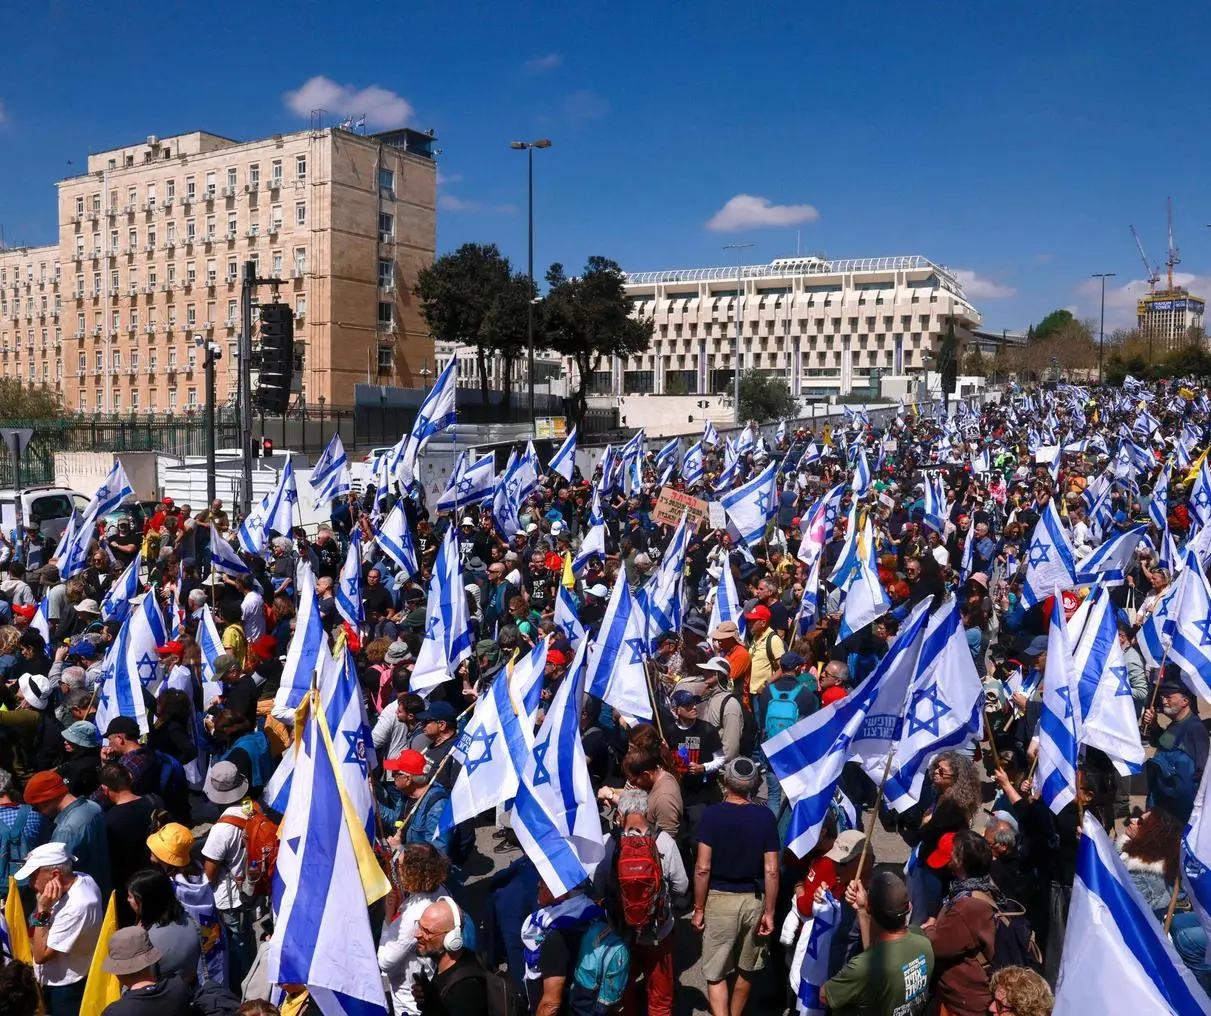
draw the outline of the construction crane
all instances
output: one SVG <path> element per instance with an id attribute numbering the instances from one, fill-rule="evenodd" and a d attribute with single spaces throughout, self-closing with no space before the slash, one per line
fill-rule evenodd
<path id="1" fill-rule="evenodd" d="M 1150 293 L 1155 292 L 1156 286 L 1160 278 L 1159 268 L 1157 266 L 1150 264 L 1143 247 L 1142 242 L 1138 234 L 1133 225 L 1129 225 L 1129 229 L 1135 241 L 1145 268 L 1145 274 L 1148 284 Z"/>
<path id="2" fill-rule="evenodd" d="M 1172 203 L 1171 198 L 1167 198 L 1168 214 L 1168 242 L 1167 273 L 1167 284 L 1170 291 L 1174 289 L 1173 269 L 1181 261 L 1179 252 L 1174 243 L 1173 228 Z"/>

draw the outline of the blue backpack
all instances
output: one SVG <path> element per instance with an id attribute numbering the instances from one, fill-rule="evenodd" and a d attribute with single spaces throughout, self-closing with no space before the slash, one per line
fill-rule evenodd
<path id="1" fill-rule="evenodd" d="M 11 826 L 0 823 L 0 850 L 2 850 L 3 868 L 0 877 L 3 881 L 0 885 L 0 898 L 6 897 L 10 877 L 20 868 L 24 858 L 21 854 L 20 847 L 21 841 L 32 810 L 31 805 L 23 804 L 19 808 Z"/>
<path id="2" fill-rule="evenodd" d="M 765 709 L 764 730 L 764 740 L 768 740 L 792 726 L 801 718 L 796 699 L 801 690 L 800 686 L 784 692 L 770 685 L 770 699 Z"/>
<path id="3" fill-rule="evenodd" d="M 157 787 L 157 794 L 164 807 L 176 822 L 186 825 L 190 825 L 189 787 L 183 765 L 177 758 L 157 749 L 154 753 L 159 769 Z"/>
<path id="4" fill-rule="evenodd" d="M 1149 807 L 1159 806 L 1185 823 L 1190 817 L 1197 792 L 1199 780 L 1193 758 L 1180 748 L 1161 749 L 1143 765 L 1149 791 L 1147 802 Z"/>

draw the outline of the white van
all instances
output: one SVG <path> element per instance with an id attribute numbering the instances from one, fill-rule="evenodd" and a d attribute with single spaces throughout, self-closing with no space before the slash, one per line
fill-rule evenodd
<path id="1" fill-rule="evenodd" d="M 27 488 L 19 492 L 12 490 L 0 490 L 0 525 L 6 535 L 16 528 L 16 500 L 20 495 L 23 521 L 28 525 L 32 518 L 39 523 L 43 537 L 57 541 L 67 526 L 73 509 L 83 514 L 90 501 L 89 497 L 71 489 L 47 485 Z"/>

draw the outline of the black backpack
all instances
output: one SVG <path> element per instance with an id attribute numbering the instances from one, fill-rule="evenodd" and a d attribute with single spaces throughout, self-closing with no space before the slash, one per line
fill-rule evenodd
<path id="1" fill-rule="evenodd" d="M 1007 906 L 999 907 L 990 895 L 980 891 L 972 892 L 972 897 L 988 904 L 993 911 L 995 939 L 993 956 L 984 958 L 987 972 L 991 973 L 1009 966 L 1018 966 L 1041 972 L 1043 968 L 1042 955 L 1023 907 L 1015 901 L 1007 900 Z"/>
<path id="2" fill-rule="evenodd" d="M 447 989 L 465 979 L 482 977 L 484 979 L 487 998 L 486 1016 L 521 1016 L 526 1012 L 527 1006 L 508 978 L 495 971 L 480 967 L 465 966 L 451 974 L 445 985 Z"/>
<path id="3" fill-rule="evenodd" d="M 735 700 L 739 706 L 742 716 L 742 727 L 739 751 L 739 756 L 751 758 L 757 744 L 758 734 L 755 716 L 751 710 L 746 708 L 741 698 L 734 693 L 730 693 L 721 705 L 719 720 L 720 726 L 722 730 L 724 715 L 727 705 L 727 699 Z"/>

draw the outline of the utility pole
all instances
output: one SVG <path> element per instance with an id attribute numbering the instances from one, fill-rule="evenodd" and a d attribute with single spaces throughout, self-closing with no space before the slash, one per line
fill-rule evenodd
<path id="1" fill-rule="evenodd" d="M 514 150 L 524 150 L 527 154 L 528 171 L 527 210 L 528 242 L 527 251 L 527 274 L 530 286 L 530 292 L 527 307 L 528 373 L 528 401 L 531 431 L 536 431 L 535 390 L 534 306 L 535 299 L 533 257 L 534 246 L 533 237 L 533 150 L 550 148 L 552 143 L 549 139 L 543 138 L 532 141 L 512 141 L 509 146 Z"/>
<path id="2" fill-rule="evenodd" d="M 1115 277 L 1116 273 L 1111 272 L 1107 273 L 1094 273 L 1091 277 L 1099 279 L 1101 284 L 1100 318 L 1099 333 L 1098 382 L 1100 386 L 1103 382 L 1104 333 L 1105 284 L 1105 279 L 1109 277 Z"/>
<path id="3" fill-rule="evenodd" d="M 238 345 L 239 363 L 238 415 L 241 435 L 242 471 L 241 511 L 245 517 L 250 513 L 252 504 L 252 458 L 253 452 L 251 388 L 252 314 L 252 300 L 256 285 L 256 262 L 246 261 L 244 267 L 241 297 L 242 322 Z"/>
<path id="4" fill-rule="evenodd" d="M 217 344 L 198 334 L 194 341 L 202 350 L 205 375 L 205 399 L 203 423 L 205 434 L 205 440 L 207 475 L 207 492 L 208 506 L 212 505 L 217 496 L 216 483 L 216 441 L 215 424 L 216 402 L 215 362 L 222 354 Z"/>
<path id="5" fill-rule="evenodd" d="M 742 277 L 743 265 L 737 262 L 737 290 L 735 324 L 735 352 L 733 390 L 734 400 L 734 425 L 738 428 L 741 423 L 740 394 L 741 325 L 741 314 L 743 299 Z M 725 244 L 723 250 L 741 250 L 755 247 L 754 242 Z"/>

